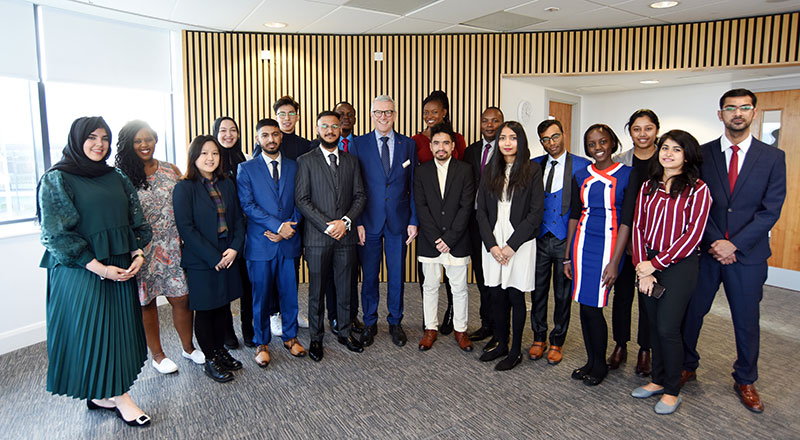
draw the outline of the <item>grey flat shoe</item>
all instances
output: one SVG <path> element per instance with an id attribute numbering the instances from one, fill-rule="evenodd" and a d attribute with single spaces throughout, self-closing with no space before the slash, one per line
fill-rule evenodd
<path id="1" fill-rule="evenodd" d="M 676 403 L 673 405 L 667 405 L 663 403 L 659 400 L 655 406 L 654 410 L 656 414 L 663 415 L 671 414 L 675 412 L 682 401 L 681 396 L 678 396 Z"/>
<path id="2" fill-rule="evenodd" d="M 652 391 L 647 390 L 643 387 L 638 387 L 631 392 L 631 396 L 636 398 L 643 399 L 648 398 L 654 395 L 659 395 L 664 393 L 664 389 L 662 388 L 658 390 Z"/>

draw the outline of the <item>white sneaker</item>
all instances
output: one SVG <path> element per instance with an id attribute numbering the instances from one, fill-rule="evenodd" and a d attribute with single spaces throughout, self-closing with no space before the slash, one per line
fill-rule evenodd
<path id="1" fill-rule="evenodd" d="M 271 332 L 273 336 L 282 336 L 282 322 L 280 312 L 270 316 L 270 322 Z"/>
<path id="2" fill-rule="evenodd" d="M 159 373 L 164 374 L 168 374 L 176 372 L 178 370 L 178 366 L 170 359 L 165 357 L 159 364 L 154 360 L 152 361 L 152 365 L 154 369 L 156 369 Z"/>
<path id="3" fill-rule="evenodd" d="M 298 327 L 303 328 L 307 328 L 309 327 L 309 323 L 308 318 L 305 314 L 298 313 L 297 319 Z"/>
<path id="4" fill-rule="evenodd" d="M 187 351 L 182 351 L 182 356 L 193 361 L 194 363 L 199 364 L 204 364 L 206 359 L 204 353 L 199 349 L 195 349 L 191 354 L 186 352 Z"/>

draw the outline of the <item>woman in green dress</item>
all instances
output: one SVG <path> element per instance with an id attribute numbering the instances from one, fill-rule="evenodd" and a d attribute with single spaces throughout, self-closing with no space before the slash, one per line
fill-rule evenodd
<path id="1" fill-rule="evenodd" d="M 111 130 L 101 117 L 83 117 L 73 122 L 62 159 L 46 172 L 39 183 L 37 214 L 42 230 L 41 241 L 46 249 L 41 264 L 47 271 L 47 335 L 48 357 L 47 390 L 52 393 L 87 400 L 88 409 L 104 409 L 113 411 L 130 426 L 146 426 L 151 419 L 138 407 L 127 393 L 148 357 L 135 276 L 144 262 L 142 248 L 151 240 L 151 229 L 144 219 L 135 188 L 124 174 L 105 163 L 110 153 Z"/>

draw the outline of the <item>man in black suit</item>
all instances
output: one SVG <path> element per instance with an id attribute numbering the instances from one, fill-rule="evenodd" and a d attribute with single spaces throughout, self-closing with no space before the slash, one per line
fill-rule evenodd
<path id="1" fill-rule="evenodd" d="M 504 121 L 503 113 L 499 108 L 491 106 L 485 109 L 481 115 L 481 131 L 482 139 L 472 144 L 465 150 L 464 161 L 472 165 L 474 178 L 474 187 L 477 194 L 484 167 L 488 162 L 496 148 L 497 131 Z M 469 230 L 472 249 L 471 248 L 472 267 L 476 283 L 480 293 L 480 309 L 481 327 L 469 335 L 472 341 L 480 341 L 492 335 L 492 313 L 489 289 L 485 286 L 482 265 L 482 243 L 475 213 L 478 205 L 474 204 L 470 221 Z M 483 349 L 484 352 L 495 347 L 498 341 L 492 338 Z"/>
<path id="2" fill-rule="evenodd" d="M 324 333 L 323 304 L 322 300 L 327 281 L 332 275 L 337 292 L 349 292 L 358 237 L 353 222 L 363 211 L 366 199 L 358 160 L 349 154 L 339 150 L 340 118 L 335 112 L 325 111 L 318 114 L 316 130 L 320 146 L 298 158 L 298 168 L 295 185 L 296 205 L 305 218 L 303 238 L 310 278 L 309 289 L 309 330 L 311 341 L 308 354 L 314 361 L 320 361 L 324 355 L 322 342 Z M 363 352 L 363 347 L 359 340 L 351 334 L 350 295 L 337 295 L 338 341 L 354 352 Z"/>
<path id="3" fill-rule="evenodd" d="M 455 339 L 463 351 L 472 351 L 472 344 L 467 334 L 468 304 L 467 273 L 471 248 L 467 231 L 475 200 L 473 175 L 470 165 L 452 158 L 455 142 L 455 134 L 448 124 L 440 124 L 432 127 L 430 148 L 435 160 L 424 163 L 417 168 L 414 181 L 415 199 L 420 232 L 418 242 L 418 258 L 424 274 L 423 301 L 425 332 L 418 348 L 422 351 L 430 349 L 438 334 L 438 305 L 440 281 L 443 266 L 450 281 L 453 298 L 453 324 Z"/>

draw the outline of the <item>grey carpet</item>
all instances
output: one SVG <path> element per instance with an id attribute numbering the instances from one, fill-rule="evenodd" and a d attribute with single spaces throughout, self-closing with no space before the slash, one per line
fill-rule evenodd
<path id="1" fill-rule="evenodd" d="M 162 342 L 166 352 L 180 367 L 179 373 L 162 377 L 147 363 L 130 394 L 154 420 L 150 428 L 128 428 L 109 411 L 88 411 L 83 401 L 53 396 L 45 392 L 46 346 L 43 342 L 0 357 L 0 438 L 218 438 L 222 439 L 257 438 L 402 438 L 427 439 L 502 438 L 564 438 L 568 439 L 667 438 L 697 439 L 720 438 L 800 439 L 800 390 L 793 367 L 800 364 L 800 295 L 796 292 L 767 287 L 761 306 L 762 321 L 759 391 L 767 409 L 761 416 L 747 411 L 733 394 L 731 374 L 735 351 L 730 315 L 722 291 L 706 321 L 700 341 L 701 361 L 697 382 L 689 382 L 682 392 L 683 404 L 673 416 L 656 416 L 652 409 L 658 398 L 638 400 L 628 396 L 632 389 L 648 381 L 633 375 L 637 345 L 629 343 L 629 362 L 596 387 L 586 387 L 568 376 L 585 361 L 577 307 L 573 307 L 572 321 L 561 364 L 549 367 L 544 360 L 527 360 L 510 372 L 494 372 L 494 363 L 478 362 L 480 343 L 474 353 L 461 353 L 451 335 L 438 340 L 430 352 L 419 352 L 416 346 L 422 334 L 421 303 L 418 284 L 406 284 L 404 324 L 410 343 L 401 349 L 392 344 L 385 321 L 385 302 L 381 302 L 378 337 L 363 354 L 351 354 L 327 333 L 323 362 L 292 358 L 276 338 L 271 345 L 272 363 L 264 370 L 254 365 L 252 349 L 242 348 L 231 352 L 246 365 L 229 384 L 218 384 L 205 377 L 201 368 L 180 357 L 180 346 L 170 318 L 169 306 L 160 307 Z M 471 285 L 470 329 L 478 327 L 478 293 Z M 528 320 L 522 349 L 528 350 L 532 336 Z M 304 346 L 308 341 L 308 330 L 301 329 L 299 337 Z M 610 306 L 605 310 L 610 323 Z"/>

